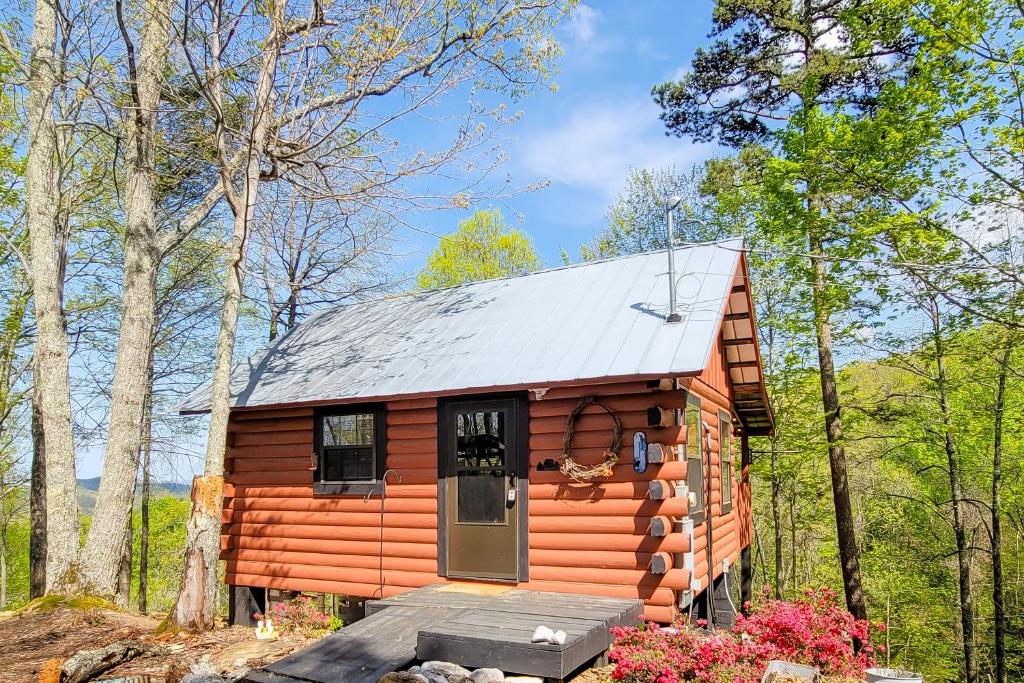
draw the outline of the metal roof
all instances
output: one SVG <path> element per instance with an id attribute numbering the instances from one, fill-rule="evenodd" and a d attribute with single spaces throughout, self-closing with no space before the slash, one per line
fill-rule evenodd
<path id="1" fill-rule="evenodd" d="M 666 251 L 660 251 L 568 266 L 517 276 L 351 304 L 317 313 L 264 350 L 237 365 L 230 383 L 234 407 L 247 407 L 316 402 L 362 400 L 518 387 L 541 387 L 558 383 L 635 376 L 675 376 L 704 370 L 727 308 L 743 247 L 740 240 L 676 248 L 677 290 L 682 322 L 666 323 L 669 295 Z M 178 409 L 183 413 L 209 410 L 208 387 L 192 393 Z"/>

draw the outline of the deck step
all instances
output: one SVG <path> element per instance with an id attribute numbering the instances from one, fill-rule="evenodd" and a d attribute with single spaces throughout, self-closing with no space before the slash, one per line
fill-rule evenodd
<path id="1" fill-rule="evenodd" d="M 245 680 L 256 683 L 375 683 L 386 673 L 402 669 L 415 660 L 438 660 L 452 662 L 468 668 L 493 667 L 509 673 L 562 679 L 605 652 L 611 643 L 610 627 L 634 625 L 642 613 L 643 601 L 597 596 L 530 591 L 511 588 L 498 593 L 459 592 L 435 584 L 366 604 L 367 617 L 321 640 L 310 647 L 249 674 Z M 534 630 L 540 625 L 568 634 L 563 645 L 530 642 Z"/>
<path id="2" fill-rule="evenodd" d="M 416 644 L 419 631 L 442 621 L 456 610 L 442 606 L 428 607 L 395 607 L 369 618 L 361 620 L 326 637 L 309 647 L 248 674 L 245 680 L 255 683 L 284 683 L 289 680 L 318 683 L 376 683 L 383 674 L 403 668 L 416 658 Z"/>

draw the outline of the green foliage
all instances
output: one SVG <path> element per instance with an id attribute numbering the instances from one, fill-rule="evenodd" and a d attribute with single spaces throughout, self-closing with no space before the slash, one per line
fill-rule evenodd
<path id="1" fill-rule="evenodd" d="M 439 244 L 429 256 L 425 267 L 418 277 L 418 286 L 422 289 L 428 289 L 453 286 L 465 283 L 527 273 L 541 268 L 541 262 L 527 234 L 517 229 L 507 227 L 501 212 L 497 209 L 477 211 L 467 219 L 460 221 L 458 230 L 442 237 Z"/>
<path id="2" fill-rule="evenodd" d="M 718 222 L 719 215 L 709 206 L 707 197 L 700 190 L 704 175 L 702 167 L 695 166 L 688 172 L 678 172 L 675 168 L 653 169 L 631 169 L 624 188 L 605 212 L 605 226 L 590 243 L 581 247 L 581 254 L 584 260 L 593 260 L 666 248 L 667 242 L 667 219 L 665 209 L 666 200 L 674 195 L 682 198 L 682 211 L 676 211 L 674 231 L 676 244 L 705 241 L 736 233 Z"/>
<path id="3" fill-rule="evenodd" d="M 847 455 L 856 470 L 851 482 L 870 615 L 890 627 L 884 636 L 891 665 L 923 672 L 927 681 L 960 681 L 963 653 L 956 636 L 959 620 L 954 537 L 950 525 L 949 486 L 933 388 L 927 375 L 934 363 L 933 351 L 922 341 L 916 347 L 883 355 L 879 361 L 851 363 L 838 376 L 844 399 Z M 821 405 L 816 372 L 770 377 L 773 402 L 781 428 L 774 439 L 756 439 L 752 476 L 755 506 L 757 582 L 774 591 L 775 562 L 772 482 L 782 485 L 779 503 L 785 599 L 797 596 L 804 587 L 841 584 L 834 538 L 828 469 L 820 433 Z M 992 667 L 991 576 L 985 504 L 991 480 L 994 384 L 998 368 L 991 353 L 992 342 L 1003 337 L 999 328 L 990 325 L 958 331 L 948 342 L 952 410 L 966 496 L 979 502 L 969 508 L 976 550 L 972 555 L 979 651 L 983 674 Z M 1006 465 L 1004 562 L 1009 606 L 1022 604 L 1024 537 L 1016 518 L 1023 502 L 1022 463 L 1016 460 Z M 1015 375 L 1008 385 L 1005 452 L 1018 454 L 1024 445 L 1024 349 L 1017 349 L 1011 363 Z M 1009 641 L 1011 680 L 1024 669 L 1024 641 L 1014 634 Z"/>
<path id="4" fill-rule="evenodd" d="M 190 499 L 167 496 L 153 499 L 150 504 L 149 563 L 147 600 L 150 611 L 166 611 L 172 608 L 177 595 L 183 568 L 183 549 L 185 545 L 185 532 L 190 510 Z M 133 517 L 133 562 L 132 595 L 138 595 L 139 543 L 140 514 L 137 509 Z"/>

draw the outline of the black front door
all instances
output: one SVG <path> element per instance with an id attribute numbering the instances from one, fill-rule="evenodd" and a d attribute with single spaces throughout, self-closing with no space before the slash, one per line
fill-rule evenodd
<path id="1" fill-rule="evenodd" d="M 526 494 L 526 447 L 524 430 L 528 402 L 520 397 L 445 401 L 439 406 L 439 470 L 440 564 L 449 577 L 509 580 L 522 579 L 521 569 L 525 569 L 525 500 L 519 499 Z"/>

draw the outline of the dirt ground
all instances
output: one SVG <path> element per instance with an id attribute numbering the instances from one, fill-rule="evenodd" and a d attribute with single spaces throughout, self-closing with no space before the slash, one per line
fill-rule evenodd
<path id="1" fill-rule="evenodd" d="M 202 636 L 181 635 L 157 637 L 152 634 L 160 622 L 158 618 L 100 608 L 88 609 L 56 607 L 32 612 L 0 615 L 0 683 L 38 681 L 40 672 L 49 660 L 63 660 L 82 650 L 95 649 L 119 640 L 134 639 L 160 646 L 163 652 L 154 656 L 143 656 L 103 673 L 99 679 L 111 679 L 132 676 L 148 675 L 153 682 L 177 683 L 201 657 L 208 656 L 215 669 L 232 672 L 242 666 L 257 667 L 279 659 L 313 641 L 304 637 L 287 635 L 276 641 L 255 641 L 251 629 L 241 627 L 221 628 Z"/>
<path id="2" fill-rule="evenodd" d="M 194 663 L 206 657 L 213 669 L 222 673 L 266 665 L 310 644 L 315 640 L 296 634 L 286 634 L 276 641 L 256 641 L 251 628 L 223 627 L 199 636 L 180 634 L 172 636 L 155 636 L 153 632 L 160 623 L 160 618 L 107 609 L 58 606 L 19 613 L 0 613 L 0 683 L 23 683 L 40 681 L 40 672 L 45 670 L 59 671 L 59 663 L 81 651 L 99 648 L 120 640 L 138 640 L 160 648 L 160 654 L 142 656 L 102 673 L 96 680 L 116 679 L 131 676 L 148 676 L 152 683 L 178 683 Z M 584 671 L 573 679 L 573 683 L 609 683 L 612 667 L 605 666 Z"/>

